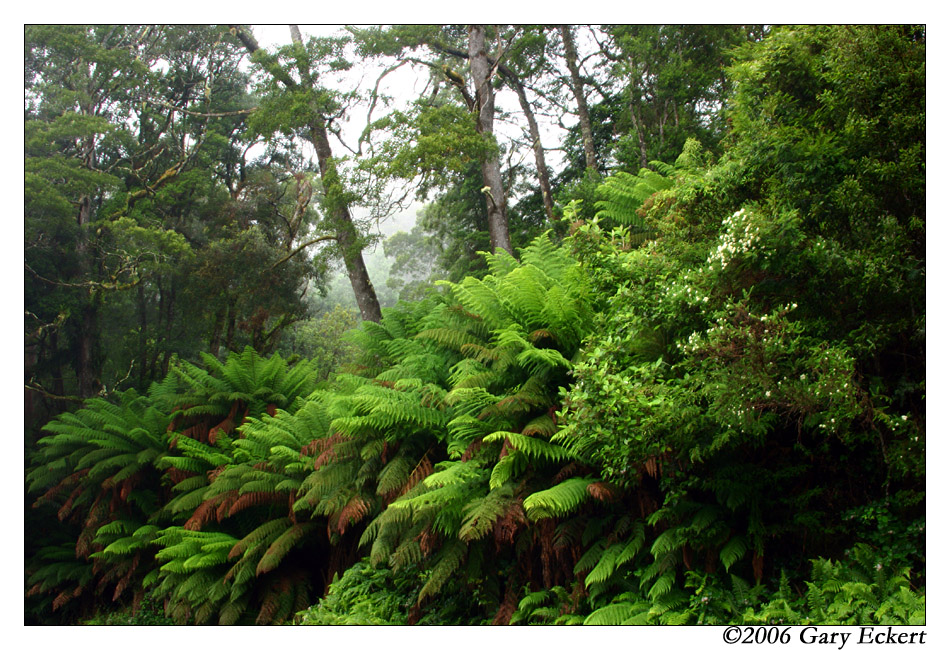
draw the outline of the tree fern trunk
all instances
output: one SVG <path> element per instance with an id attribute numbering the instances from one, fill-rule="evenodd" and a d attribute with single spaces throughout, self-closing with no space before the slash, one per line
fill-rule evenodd
<path id="1" fill-rule="evenodd" d="M 144 284 L 140 283 L 137 288 L 136 306 L 138 313 L 139 328 L 137 360 L 138 366 L 139 387 L 143 389 L 147 387 L 148 383 L 147 369 L 147 305 Z"/>

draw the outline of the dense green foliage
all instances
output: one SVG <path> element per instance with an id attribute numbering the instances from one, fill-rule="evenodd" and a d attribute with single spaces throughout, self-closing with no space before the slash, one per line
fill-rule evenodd
<path id="1" fill-rule="evenodd" d="M 37 508 L 59 519 L 41 530 L 42 546 L 28 562 L 28 606 L 41 616 L 109 623 L 109 603 L 129 622 L 158 623 L 162 613 L 176 623 L 427 624 L 923 624 L 925 597 L 925 371 L 924 32 L 905 27 L 774 27 L 767 37 L 730 50 L 725 74 L 705 56 L 747 39 L 734 30 L 611 30 L 620 69 L 659 40 L 678 38 L 692 53 L 667 52 L 648 88 L 627 87 L 639 116 L 661 108 L 657 97 L 676 97 L 680 122 L 653 142 L 652 170 L 624 162 L 603 180 L 588 168 L 581 183 L 563 188 L 562 225 L 538 234 L 530 219 L 513 238 L 517 253 L 487 253 L 471 159 L 436 161 L 446 142 L 432 125 L 448 119 L 463 139 L 475 134 L 450 111 L 421 105 L 384 123 L 405 129 L 381 148 L 395 176 L 419 166 L 424 189 L 448 189 L 427 207 L 423 230 L 444 235 L 426 240 L 419 231 L 390 240 L 405 269 L 405 301 L 339 338 L 353 321 L 342 309 L 292 331 L 273 356 L 250 347 L 221 359 L 169 360 L 169 375 L 145 388 L 86 400 L 80 409 L 51 418 L 28 458 L 27 487 Z M 462 37 L 455 30 L 368 31 L 378 54 Z M 702 134 L 705 109 L 719 100 L 726 106 Z M 690 96 L 676 95 L 678 79 L 697 77 Z M 281 56 L 326 56 L 289 47 Z M 302 129 L 299 123 L 273 122 L 267 129 Z M 642 126 L 664 128 L 657 115 Z"/>

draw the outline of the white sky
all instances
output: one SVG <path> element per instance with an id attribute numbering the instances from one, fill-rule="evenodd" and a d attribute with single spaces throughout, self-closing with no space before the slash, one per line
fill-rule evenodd
<path id="1" fill-rule="evenodd" d="M 407 65 L 386 76 L 379 92 L 393 96 L 397 106 L 403 106 L 414 100 L 427 84 L 427 72 Z M 521 137 L 521 130 L 527 128 L 516 95 L 505 87 L 496 95 L 496 106 L 512 115 L 512 122 L 496 121 L 495 128 L 496 136 L 501 140 Z M 365 61 L 356 65 L 353 70 L 337 78 L 340 87 L 350 89 L 356 83 L 364 90 L 371 90 L 379 73 L 387 63 Z M 270 49 L 290 42 L 289 26 L 285 25 L 251 25 L 260 46 Z M 343 127 L 343 134 L 348 145 L 355 150 L 358 137 L 366 125 L 366 106 L 350 112 L 348 121 Z M 563 135 L 560 128 L 542 115 L 537 115 L 543 146 L 550 147 L 558 145 Z M 341 26 L 323 25 L 299 25 L 303 37 L 332 35 L 341 32 Z M 563 157 L 559 151 L 551 151 L 548 155 L 548 166 L 558 170 L 563 165 Z M 533 154 L 526 148 L 523 155 L 527 164 L 533 166 Z M 342 155 L 347 152 L 336 142 L 332 142 L 335 155 Z M 378 104 L 372 117 L 377 120 L 386 113 Z M 565 122 L 572 123 L 570 117 Z"/>
<path id="2" fill-rule="evenodd" d="M 394 100 L 393 108 L 403 108 L 419 96 L 427 85 L 428 71 L 407 64 L 385 77 L 379 93 L 391 96 Z M 343 90 L 352 90 L 355 86 L 366 92 L 372 89 L 380 72 L 393 61 L 367 60 L 356 64 L 352 70 L 321 80 L 328 85 Z M 496 96 L 496 106 L 512 115 L 509 121 L 495 120 L 495 135 L 503 143 L 516 138 L 523 139 L 527 126 L 514 91 L 503 88 Z M 260 46 L 270 50 L 290 43 L 291 38 L 288 24 L 253 24 L 251 28 Z M 350 110 L 341 125 L 342 135 L 348 147 L 357 149 L 358 138 L 367 124 L 367 106 L 361 104 Z M 399 230 L 409 231 L 414 224 L 416 210 L 422 205 L 414 202 L 406 212 L 396 214 L 374 227 L 373 231 L 389 235 Z M 552 121 L 538 113 L 542 144 L 546 147 L 558 146 L 564 135 L 563 130 Z M 302 37 L 335 35 L 343 31 L 342 26 L 300 24 Z M 561 151 L 546 152 L 548 166 L 556 171 L 563 167 L 564 157 Z M 532 171 L 535 163 L 530 149 L 522 146 L 515 161 L 523 163 Z M 336 157 L 352 154 L 331 135 L 331 146 Z M 374 120 L 383 117 L 388 109 L 380 103 L 376 107 L 372 116 Z M 354 215 L 361 218 L 369 213 L 366 209 L 354 206 Z M 314 155 L 309 143 L 300 142 L 304 149 Z M 367 251 L 365 255 L 372 255 L 374 251 Z M 565 122 L 572 124 L 570 116 Z M 510 201 L 515 201 L 518 197 L 510 197 Z"/>

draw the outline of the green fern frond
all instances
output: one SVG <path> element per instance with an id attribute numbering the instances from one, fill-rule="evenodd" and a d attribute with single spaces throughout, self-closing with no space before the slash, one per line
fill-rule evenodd
<path id="1" fill-rule="evenodd" d="M 500 459 L 494 466 L 491 473 L 489 481 L 489 486 L 492 491 L 497 490 L 516 477 L 527 467 L 527 457 L 517 449 L 513 449 L 505 456 Z"/>
<path id="2" fill-rule="evenodd" d="M 637 603 L 622 602 L 620 603 L 613 603 L 597 609 L 584 619 L 584 625 L 622 625 L 639 611 L 647 607 L 645 604 Z"/>
<path id="3" fill-rule="evenodd" d="M 486 496 L 471 500 L 461 508 L 464 515 L 459 533 L 459 539 L 466 542 L 471 542 L 482 538 L 492 529 L 496 521 L 507 509 L 512 499 L 512 491 L 510 486 L 491 490 Z"/>
<path id="4" fill-rule="evenodd" d="M 673 184 L 673 180 L 643 167 L 635 176 L 619 170 L 606 179 L 597 189 L 598 194 L 603 198 L 594 204 L 599 210 L 596 215 L 599 218 L 607 218 L 619 224 L 643 230 L 644 226 L 643 221 L 635 214 L 644 201 L 656 192 L 670 188 Z"/>
<path id="5" fill-rule="evenodd" d="M 590 572 L 585 579 L 585 586 L 589 589 L 593 584 L 606 582 L 613 574 L 617 566 L 617 559 L 624 546 L 618 544 L 613 544 L 604 550 L 598 562 Z"/>
<path id="6" fill-rule="evenodd" d="M 673 572 L 664 572 L 654 583 L 648 593 L 648 597 L 655 602 L 663 596 L 671 592 L 675 579 Z"/>
<path id="7" fill-rule="evenodd" d="M 315 523 L 305 523 L 303 524 L 295 524 L 288 529 L 273 541 L 270 545 L 257 566 L 256 573 L 259 575 L 271 571 L 277 567 L 290 550 L 314 528 Z"/>
<path id="8" fill-rule="evenodd" d="M 569 514 L 590 498 L 587 487 L 596 480 L 587 478 L 573 477 L 545 490 L 534 493 L 524 499 L 524 508 L 530 520 L 535 521 L 542 518 L 562 516 Z"/>
<path id="9" fill-rule="evenodd" d="M 497 441 L 506 440 L 515 448 L 531 459 L 559 463 L 572 459 L 572 453 L 566 448 L 548 441 L 509 431 L 497 431 L 484 437 L 484 442 L 488 443 Z"/>
<path id="10" fill-rule="evenodd" d="M 461 565 L 468 551 L 468 545 L 458 540 L 454 540 L 447 543 L 439 553 L 439 558 L 432 570 L 429 578 L 420 591 L 416 603 L 421 603 L 427 598 L 438 594 L 444 585 L 451 576 Z"/>
<path id="11" fill-rule="evenodd" d="M 736 536 L 729 540 L 724 546 L 720 552 L 720 558 L 726 570 L 730 569 L 732 565 L 744 556 L 748 549 L 748 543 L 744 536 Z"/>

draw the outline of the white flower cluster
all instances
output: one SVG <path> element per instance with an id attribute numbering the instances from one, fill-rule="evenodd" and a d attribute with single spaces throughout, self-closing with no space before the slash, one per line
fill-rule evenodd
<path id="1" fill-rule="evenodd" d="M 717 267 L 723 270 L 736 255 L 747 253 L 752 250 L 760 241 L 759 228 L 751 223 L 748 216 L 743 208 L 726 218 L 723 223 L 725 230 L 719 239 L 719 244 L 716 250 L 710 253 L 707 259 L 710 271 Z"/>
<path id="2" fill-rule="evenodd" d="M 714 325 L 703 332 L 692 332 L 684 343 L 676 343 L 677 347 L 686 352 L 694 352 L 700 348 L 704 337 L 710 341 L 716 340 L 720 334 L 727 331 L 733 332 L 733 326 L 727 317 L 721 316 L 716 321 Z M 765 328 L 762 333 L 761 342 L 765 344 L 770 343 L 781 343 L 780 329 L 782 314 L 780 310 L 776 310 L 771 313 L 759 316 L 751 315 L 751 318 L 767 323 L 772 322 L 776 325 L 772 328 Z M 798 308 L 797 303 L 788 303 L 781 308 L 785 313 Z M 708 302 L 708 296 L 696 297 L 697 301 Z M 802 378 L 803 382 L 805 378 L 803 374 Z"/>
<path id="3" fill-rule="evenodd" d="M 708 303 L 710 297 L 704 294 L 703 290 L 698 284 L 698 274 L 692 273 L 687 273 L 681 277 L 682 282 L 675 280 L 663 288 L 663 299 L 671 302 L 671 304 L 677 302 L 684 302 L 692 304 L 699 304 Z"/>

